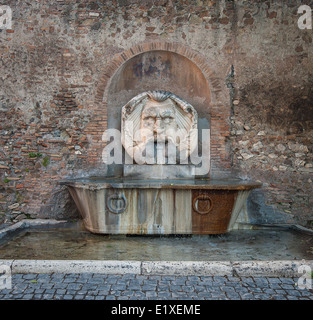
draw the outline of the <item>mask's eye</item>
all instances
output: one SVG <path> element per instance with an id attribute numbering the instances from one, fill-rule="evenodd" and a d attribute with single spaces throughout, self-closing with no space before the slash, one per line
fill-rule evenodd
<path id="1" fill-rule="evenodd" d="M 170 123 L 173 119 L 174 118 L 167 116 L 169 117 L 166 117 L 162 118 L 163 122 L 166 123 Z"/>
<path id="2" fill-rule="evenodd" d="M 155 119 L 153 117 L 149 116 L 145 117 L 144 116 L 142 123 L 144 127 L 150 127 L 154 125 Z"/>
<path id="3" fill-rule="evenodd" d="M 154 121 L 154 118 L 150 116 L 147 116 L 142 119 L 145 121 L 150 121 L 148 122 Z"/>

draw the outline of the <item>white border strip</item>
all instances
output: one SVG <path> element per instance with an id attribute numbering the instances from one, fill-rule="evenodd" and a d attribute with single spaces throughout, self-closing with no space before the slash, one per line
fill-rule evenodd
<path id="1" fill-rule="evenodd" d="M 12 260 L 12 273 L 94 273 L 117 274 L 127 274 L 129 273 L 140 274 L 141 270 L 141 261 L 120 261 L 112 260 L 114 261 L 86 260 Z"/>
<path id="2" fill-rule="evenodd" d="M 129 274 L 152 275 L 190 275 L 207 276 L 268 277 L 298 277 L 304 274 L 299 274 L 298 270 L 300 266 L 309 266 L 313 271 L 313 260 L 262 261 L 163 261 L 129 261 L 109 260 L 105 261 L 99 260 L 0 260 L 0 265 L 5 265 L 10 266 L 12 274 L 23 273 L 92 273 L 115 274 Z"/>

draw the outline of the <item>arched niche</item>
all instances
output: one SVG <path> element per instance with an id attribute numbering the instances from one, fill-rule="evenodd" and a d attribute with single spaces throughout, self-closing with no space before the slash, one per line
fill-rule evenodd
<path id="1" fill-rule="evenodd" d="M 153 90 L 162 90 L 171 92 L 188 102 L 196 108 L 200 122 L 200 127 L 209 127 L 209 107 L 211 100 L 211 92 L 207 81 L 202 72 L 196 64 L 189 59 L 180 54 L 164 50 L 153 50 L 138 54 L 124 62 L 118 69 L 112 77 L 106 92 L 106 101 L 108 121 L 108 128 L 113 128 L 120 129 L 121 108 L 132 98 L 142 92 Z"/>
<path id="2" fill-rule="evenodd" d="M 216 66 L 194 50 L 183 44 L 158 41 L 140 43 L 114 56 L 103 69 L 97 87 L 95 98 L 95 107 L 93 119 L 89 124 L 86 130 L 90 143 L 88 161 L 92 166 L 96 163 L 98 168 L 105 142 L 101 141 L 103 131 L 109 128 L 121 129 L 121 109 L 130 99 L 143 92 L 151 90 L 163 90 L 171 92 L 190 103 L 198 112 L 199 146 L 201 147 L 201 129 L 210 129 L 210 154 L 211 172 L 216 171 L 216 176 L 224 175 L 231 166 L 228 138 L 230 131 L 229 119 L 231 112 L 229 92 L 225 83 L 228 67 L 221 69 L 216 73 Z"/>

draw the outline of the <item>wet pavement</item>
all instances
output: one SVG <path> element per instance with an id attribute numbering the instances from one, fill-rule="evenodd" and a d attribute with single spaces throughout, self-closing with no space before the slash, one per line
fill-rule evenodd
<path id="1" fill-rule="evenodd" d="M 41 230 L 31 229 L 20 234 L 6 243 L 0 244 L 0 259 L 34 259 L 99 260 L 137 260 L 160 261 L 223 261 L 280 260 L 313 260 L 313 234 L 306 234 L 291 230 L 234 230 L 224 235 L 162 236 L 134 236 L 112 235 L 98 235 L 90 233 L 79 226 L 68 228 L 60 228 Z"/>

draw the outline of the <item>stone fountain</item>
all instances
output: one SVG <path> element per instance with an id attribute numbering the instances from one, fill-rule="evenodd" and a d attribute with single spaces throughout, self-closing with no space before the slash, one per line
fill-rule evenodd
<path id="1" fill-rule="evenodd" d="M 209 178 L 210 164 L 210 130 L 202 131 L 202 145 L 199 147 L 197 111 L 192 105 L 170 92 L 162 91 L 147 91 L 136 96 L 121 108 L 121 132 L 116 132 L 114 142 L 108 144 L 103 153 L 103 161 L 109 164 L 122 164 L 123 172 L 120 176 L 110 177 L 91 177 L 64 181 L 68 188 L 83 218 L 86 228 L 92 232 L 106 234 L 139 234 L 143 235 L 166 234 L 220 234 L 232 230 L 239 215 L 244 209 L 250 191 L 261 186 L 259 183 L 237 179 L 227 179 L 217 180 Z M 197 155 L 201 149 L 202 156 Z"/>

